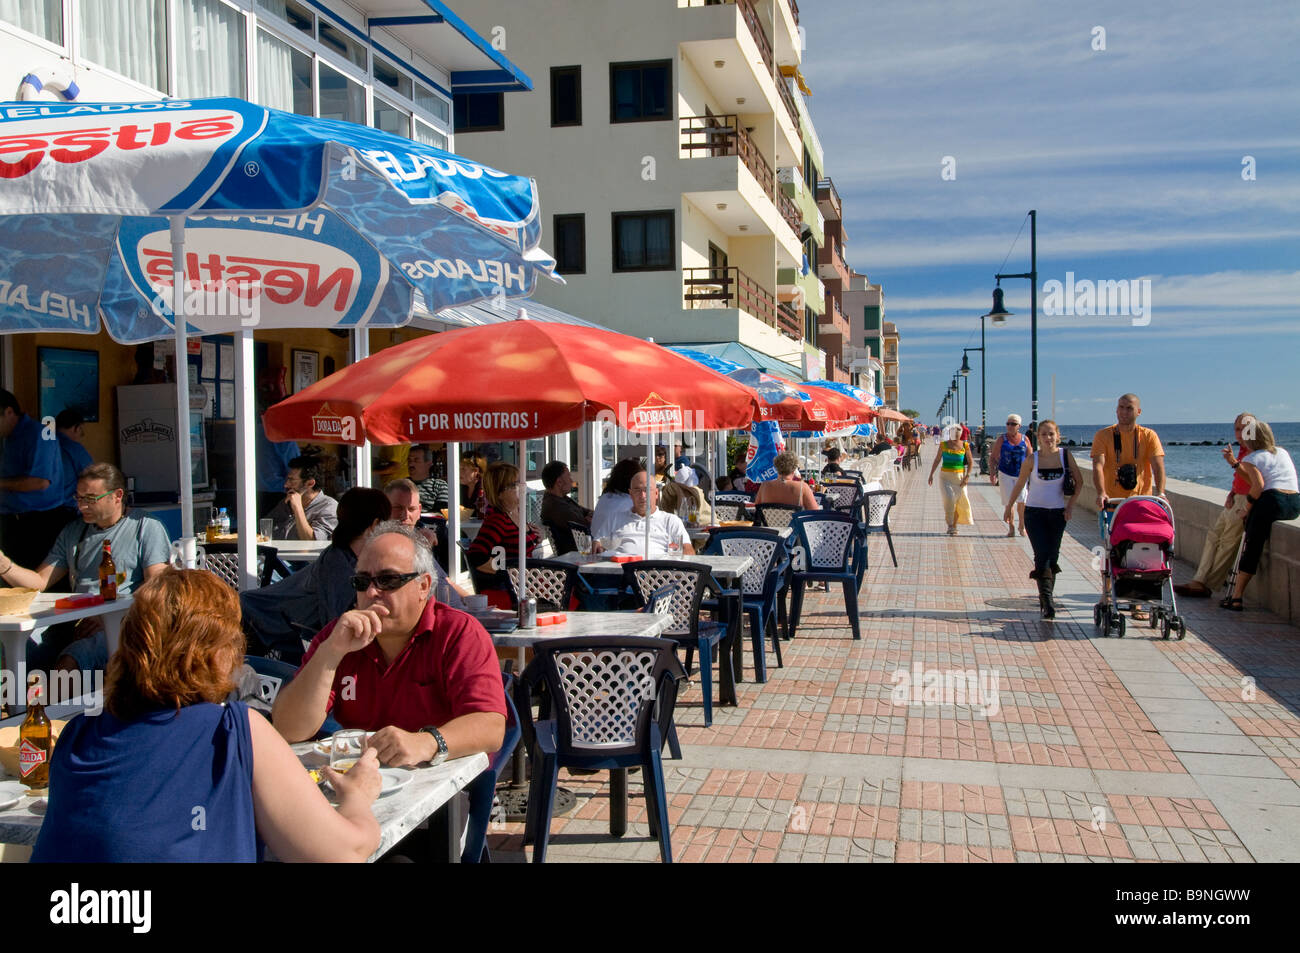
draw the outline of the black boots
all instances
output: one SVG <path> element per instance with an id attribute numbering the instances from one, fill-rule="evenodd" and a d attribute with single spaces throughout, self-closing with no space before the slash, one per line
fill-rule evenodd
<path id="1" fill-rule="evenodd" d="M 1055 581 L 1055 574 L 1050 566 L 1037 575 L 1037 582 L 1041 617 L 1045 620 L 1055 619 L 1055 609 L 1052 601 Z"/>

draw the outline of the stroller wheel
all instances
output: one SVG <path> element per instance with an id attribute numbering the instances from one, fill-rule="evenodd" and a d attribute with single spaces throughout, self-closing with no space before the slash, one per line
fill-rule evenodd
<path id="1" fill-rule="evenodd" d="M 1126 621 L 1123 615 L 1117 614 L 1117 637 L 1121 638 L 1125 638 Z"/>
<path id="2" fill-rule="evenodd" d="M 1148 627 L 1154 630 L 1163 618 L 1163 611 L 1152 608 L 1148 610 Z"/>
<path id="3" fill-rule="evenodd" d="M 1102 627 L 1102 605 L 1095 605 L 1093 612 L 1094 627 L 1098 628 Z"/>
<path id="4" fill-rule="evenodd" d="M 1182 641 L 1186 635 L 1186 623 L 1180 618 L 1176 619 L 1177 639 L 1178 641 Z"/>
<path id="5" fill-rule="evenodd" d="M 1161 634 L 1163 639 L 1167 640 L 1170 638 L 1171 630 L 1171 622 L 1166 618 L 1161 620 Z"/>

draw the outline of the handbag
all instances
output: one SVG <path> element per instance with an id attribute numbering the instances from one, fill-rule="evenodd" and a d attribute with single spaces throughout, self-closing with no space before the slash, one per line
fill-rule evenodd
<path id="1" fill-rule="evenodd" d="M 1066 449 L 1062 448 L 1064 472 L 1063 479 L 1063 495 L 1068 498 L 1074 496 L 1077 490 L 1077 487 L 1074 480 L 1072 467 L 1073 461 L 1071 453 Z"/>

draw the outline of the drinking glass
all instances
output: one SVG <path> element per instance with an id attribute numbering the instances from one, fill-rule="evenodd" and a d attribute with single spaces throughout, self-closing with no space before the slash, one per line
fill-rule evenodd
<path id="1" fill-rule="evenodd" d="M 680 543 L 674 540 L 667 543 L 667 552 L 668 558 L 677 558 L 681 556 L 682 551 L 682 547 Z"/>
<path id="2" fill-rule="evenodd" d="M 259 521 L 259 534 L 268 540 L 272 539 L 274 524 L 272 518 L 264 518 Z"/>
<path id="3" fill-rule="evenodd" d="M 364 750 L 367 732 L 363 730 L 344 730 L 336 732 L 331 738 L 330 749 L 330 767 L 343 774 L 358 762 Z"/>

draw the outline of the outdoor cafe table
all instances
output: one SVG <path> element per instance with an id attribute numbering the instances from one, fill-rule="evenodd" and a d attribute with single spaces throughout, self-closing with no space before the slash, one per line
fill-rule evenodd
<path id="1" fill-rule="evenodd" d="M 723 596 L 736 600 L 740 598 L 739 581 L 752 564 L 752 557 L 743 556 L 682 555 L 674 557 L 653 557 L 656 561 L 667 559 L 691 563 L 708 567 Z M 728 618 L 731 664 L 720 665 L 719 697 L 722 704 L 738 705 L 735 687 L 736 673 L 741 671 L 743 648 L 738 629 L 732 630 L 734 625 L 742 621 L 742 613 L 737 611 Z M 622 576 L 624 565 L 598 555 L 585 556 L 575 552 L 553 558 L 576 565 L 582 575 Z"/>
<path id="2" fill-rule="evenodd" d="M 456 795 L 489 766 L 488 756 L 481 752 L 471 756 L 450 760 L 436 766 L 426 766 L 410 769 L 411 778 L 403 787 L 389 795 L 379 797 L 371 808 L 381 828 L 381 842 L 368 861 L 375 862 L 427 819 L 434 818 L 441 811 L 442 830 L 436 831 L 445 842 L 448 862 L 458 862 L 460 857 L 460 838 L 466 822 L 461 800 Z M 329 763 L 329 757 L 318 750 L 313 742 L 305 742 L 291 746 L 306 767 L 317 767 Z"/>
<path id="3" fill-rule="evenodd" d="M 258 544 L 273 547 L 282 560 L 296 562 L 314 562 L 331 544 L 331 540 L 321 540 L 279 539 Z"/>
<path id="4" fill-rule="evenodd" d="M 57 609 L 53 603 L 69 594 L 38 593 L 25 615 L 0 615 L 0 641 L 4 647 L 5 668 L 16 673 L 26 662 L 26 641 L 30 637 L 39 644 L 46 629 L 52 625 L 101 617 L 110 656 L 117 650 L 120 638 L 120 622 L 133 601 L 129 594 L 122 594 L 115 600 L 83 608 Z M 23 706 L 15 706 L 15 710 L 25 710 Z"/>
<path id="5" fill-rule="evenodd" d="M 640 612 L 567 612 L 565 622 L 491 635 L 495 646 L 504 648 L 511 647 L 518 648 L 518 668 L 523 671 L 526 649 L 550 640 L 590 636 L 625 636 L 654 637 L 659 635 L 670 625 L 670 618 L 664 615 Z M 610 830 L 612 835 L 621 836 L 626 830 L 627 770 L 611 771 L 611 803 Z M 526 775 L 522 738 L 515 750 L 513 776 L 520 792 L 527 793 L 522 781 Z M 507 815 L 522 813 L 507 807 Z"/>
<path id="6" fill-rule="evenodd" d="M 446 806 L 447 810 L 443 812 L 446 828 L 447 860 L 457 862 L 460 855 L 459 841 L 465 818 L 457 794 L 489 765 L 487 754 L 479 753 L 468 757 L 447 761 L 440 765 L 411 769 L 411 778 L 402 788 L 375 801 L 373 810 L 381 828 L 381 842 L 368 861 L 377 860 L 420 824 Z M 0 843 L 34 846 L 41 827 L 47 802 L 44 797 L 24 797 L 18 805 L 0 812 Z M 291 746 L 307 768 L 329 763 L 328 757 L 317 750 L 313 741 Z M 52 720 L 62 720 L 77 714 L 82 706 L 51 706 L 47 711 Z M 2 725 L 20 724 L 21 718 L 9 718 Z M 14 783 L 14 779 L 4 778 L 7 788 Z"/>

